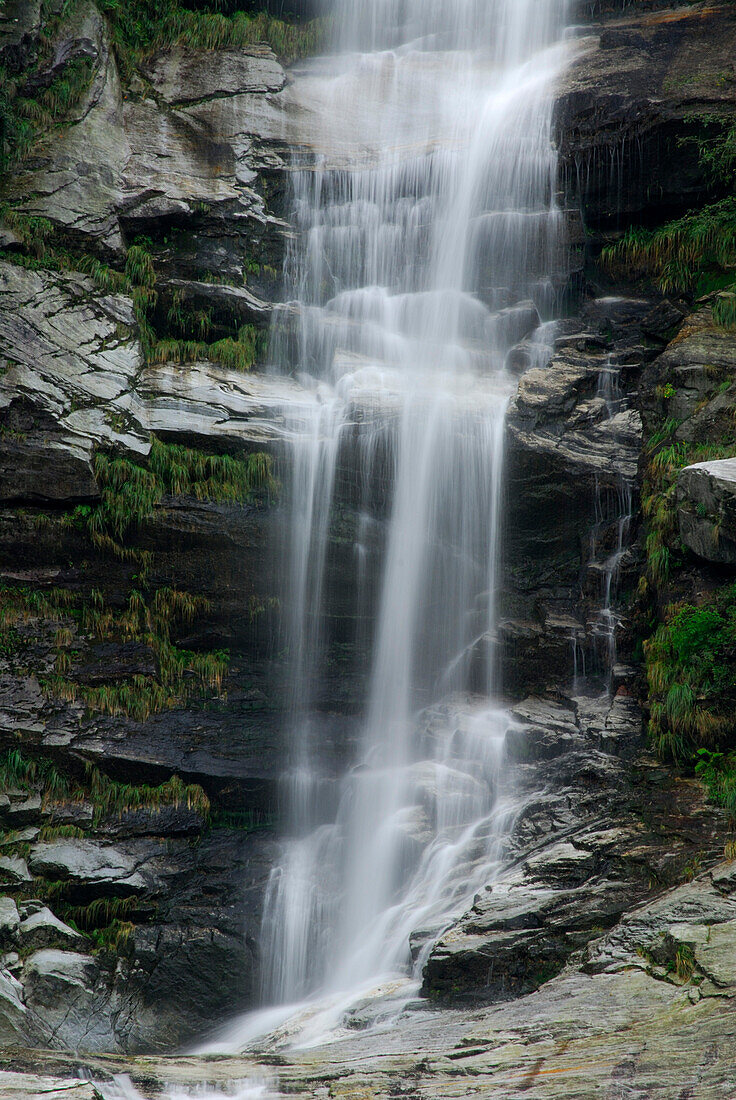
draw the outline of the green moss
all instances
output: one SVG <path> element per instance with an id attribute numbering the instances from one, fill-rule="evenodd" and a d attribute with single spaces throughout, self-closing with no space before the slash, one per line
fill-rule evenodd
<path id="1" fill-rule="evenodd" d="M 57 901 L 56 907 L 63 919 L 77 930 L 86 933 L 96 929 L 102 930 L 114 922 L 118 922 L 134 913 L 139 904 L 134 897 L 108 897 L 97 899 L 85 906 L 75 906 Z M 65 890 L 65 883 L 60 883 L 55 891 L 57 898 L 63 897 Z"/>
<path id="2" fill-rule="evenodd" d="M 44 825 L 41 829 L 39 835 L 39 840 L 44 842 L 51 841 L 58 839 L 83 839 L 87 834 L 83 829 L 70 825 Z"/>
<path id="3" fill-rule="evenodd" d="M 31 792 L 39 789 L 48 800 L 63 801 L 73 798 L 78 788 L 73 779 L 63 773 L 47 758 L 34 758 L 26 756 L 18 749 L 12 749 L 0 754 L 0 790 L 17 789 Z"/>
<path id="4" fill-rule="evenodd" d="M 70 60 L 47 87 L 42 87 L 31 97 L 19 94 L 28 84 L 29 78 L 43 69 L 51 60 L 54 45 L 53 38 L 67 12 L 73 6 L 68 0 L 55 15 L 43 14 L 44 31 L 41 35 L 38 59 L 24 71 L 16 74 L 10 71 L 6 64 L 0 64 L 0 175 L 21 161 L 31 152 L 38 137 L 47 133 L 51 127 L 63 121 L 80 101 L 90 85 L 94 74 L 94 65 L 86 58 Z"/>
<path id="5" fill-rule="evenodd" d="M 136 564 L 138 569 L 125 606 L 117 610 L 108 605 L 102 592 L 94 588 L 87 597 L 59 590 L 41 594 L 24 587 L 0 586 L 0 653 L 15 654 L 22 642 L 16 628 L 20 622 L 34 617 L 49 620 L 54 629 L 55 660 L 53 672 L 42 677 L 41 683 L 48 696 L 69 702 L 79 700 L 91 710 L 112 715 L 125 715 L 141 721 L 156 713 L 198 699 L 221 697 L 229 663 L 227 650 L 196 652 L 175 646 L 170 635 L 176 623 L 188 623 L 208 610 L 208 600 L 168 587 L 146 591 L 152 555 L 129 541 L 129 536 L 149 517 L 165 496 L 191 495 L 200 500 L 234 503 L 253 501 L 257 494 L 276 490 L 270 457 L 260 453 L 237 457 L 211 454 L 153 439 L 148 464 L 97 454 L 95 467 L 102 498 L 98 507 L 82 506 L 68 515 L 67 524 L 87 532 L 95 548 Z M 108 683 L 91 686 L 75 682 L 74 673 L 80 639 L 85 635 L 112 641 L 135 641 L 150 647 L 155 663 L 155 674 L 136 674 L 124 681 L 111 676 Z"/>
<path id="6" fill-rule="evenodd" d="M 158 786 L 128 784 L 112 780 L 93 765 L 86 765 L 85 784 L 94 807 L 94 825 L 103 819 L 138 810 L 156 811 L 165 807 L 186 808 L 197 812 L 207 819 L 210 812 L 210 801 L 201 786 L 194 784 L 185 784 L 177 774 Z"/>
<path id="7" fill-rule="evenodd" d="M 211 455 L 194 449 L 164 443 L 154 437 L 147 466 L 129 459 L 113 458 L 99 452 L 95 460 L 95 473 L 102 492 L 102 502 L 91 514 L 88 521 L 89 532 L 95 545 L 109 548 L 109 540 L 120 543 L 130 528 L 137 528 L 150 516 L 165 495 L 177 496 L 190 495 L 198 499 L 222 503 L 247 503 L 257 491 L 273 492 L 276 488 L 270 457 L 262 452 L 236 458 L 225 455 Z"/>
<path id="8" fill-rule="evenodd" d="M 267 14 L 238 11 L 228 14 L 217 11 L 192 10 L 178 0 L 99 0 L 98 5 L 107 17 L 114 49 L 124 80 L 130 79 L 139 64 L 155 50 L 175 44 L 208 49 L 249 46 L 261 42 L 268 43 L 283 60 L 288 61 L 315 53 L 324 41 L 330 20 L 316 19 L 305 24 L 290 23 Z M 6 65 L 0 65 L 0 173 L 6 172 L 29 155 L 39 137 L 47 133 L 51 126 L 64 123 L 90 86 L 95 70 L 90 59 L 74 59 L 46 86 L 31 95 L 20 94 L 29 84 L 29 78 L 45 69 L 52 58 L 59 31 L 63 23 L 79 7 L 78 0 L 65 0 L 59 5 L 42 5 L 39 57 L 21 73 L 12 72 Z M 215 0 L 214 7 L 221 7 L 219 0 Z"/>
<path id="9" fill-rule="evenodd" d="M 117 612 L 106 606 L 102 593 L 93 590 L 90 601 L 81 608 L 81 625 L 83 630 L 101 640 L 136 641 L 150 646 L 156 663 L 156 676 L 137 674 L 124 681 L 113 681 L 96 686 L 79 685 L 69 678 L 74 662 L 60 662 L 63 651 L 58 654 L 55 674 L 45 679 L 43 685 L 48 694 L 70 701 L 81 700 L 92 710 L 112 715 L 124 714 L 141 721 L 158 712 L 185 704 L 190 699 L 221 695 L 229 661 L 229 651 L 222 650 L 199 653 L 181 649 L 172 644 L 170 634 L 174 622 L 189 622 L 198 614 L 207 610 L 208 603 L 204 598 L 167 588 L 156 590 L 148 600 L 136 588 L 131 592 L 125 610 Z"/>
<path id="10" fill-rule="evenodd" d="M 726 585 L 700 606 L 686 605 L 671 609 L 666 620 L 645 645 L 650 702 L 650 733 L 654 746 L 660 754 L 681 762 L 690 760 L 698 747 L 727 745 L 733 743 L 736 727 L 734 712 L 736 705 L 736 585 Z"/>
<path id="11" fill-rule="evenodd" d="M 732 752 L 728 753 L 714 751 L 701 747 L 697 752 L 697 762 L 695 768 L 696 773 L 706 787 L 712 800 L 727 811 L 732 821 L 736 821 L 736 753 Z"/>

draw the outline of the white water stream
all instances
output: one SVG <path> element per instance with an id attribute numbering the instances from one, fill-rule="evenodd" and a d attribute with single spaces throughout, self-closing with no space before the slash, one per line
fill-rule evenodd
<path id="1" fill-rule="evenodd" d="M 301 99 L 319 120 L 318 134 L 293 174 L 296 239 L 286 264 L 299 330 L 274 339 L 274 357 L 285 370 L 288 356 L 316 395 L 312 408 L 300 416 L 288 457 L 290 510 L 284 562 L 290 758 L 287 800 L 291 835 L 269 883 L 263 925 L 264 1010 L 234 1024 L 208 1049 L 235 1050 L 277 1027 L 301 1044 L 317 1041 L 367 1001 L 378 1004 L 372 1019 L 390 1016 L 414 992 L 430 943 L 493 874 L 516 808 L 502 768 L 504 738 L 510 719 L 493 700 L 496 578 L 501 522 L 504 414 L 514 384 L 504 368 L 509 348 L 552 314 L 566 264 L 561 212 L 555 206 L 556 158 L 551 141 L 552 87 L 562 62 L 565 0 L 334 0 L 337 52 L 300 70 Z M 326 780 L 324 719 L 318 705 L 330 644 L 327 616 L 330 534 L 346 479 L 357 522 L 354 559 L 356 616 L 366 627 L 371 664 L 355 755 L 338 784 Z"/>

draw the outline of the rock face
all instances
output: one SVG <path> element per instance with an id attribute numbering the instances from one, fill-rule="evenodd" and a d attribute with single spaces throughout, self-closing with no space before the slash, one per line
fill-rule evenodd
<path id="1" fill-rule="evenodd" d="M 671 430 L 669 443 L 695 458 L 699 447 L 705 447 L 711 455 L 730 455 L 733 436 L 734 389 L 733 380 L 736 367 L 736 351 L 732 334 L 713 321 L 712 300 L 699 305 L 685 320 L 680 332 L 669 344 L 663 354 L 650 363 L 641 378 L 641 408 L 648 436 L 665 422 Z M 707 563 L 731 567 L 736 561 L 736 530 L 734 526 L 734 459 L 713 457 L 707 461 L 693 463 L 678 471 L 675 501 L 679 533 L 684 545 L 707 569 Z"/>
<path id="2" fill-rule="evenodd" d="M 536 993 L 482 1008 L 407 1010 L 386 1029 L 351 1032 L 329 1046 L 301 1051 L 278 1049 L 259 1055 L 177 1059 L 90 1057 L 84 1060 L 93 1079 L 104 1081 L 110 1072 L 128 1072 L 143 1098 L 151 1100 L 168 1088 L 181 1092 L 230 1087 L 235 1079 L 271 1098 L 322 1095 L 323 1091 L 387 1100 L 406 1091 L 408 1081 L 417 1100 L 435 1100 L 436 1096 L 467 1097 L 470 1088 L 496 1100 L 521 1092 L 535 1100 L 588 1100 L 594 1095 L 618 1097 L 623 1091 L 659 1100 L 686 1095 L 693 1100 L 728 1099 L 733 1087 L 734 977 L 736 970 L 736 926 L 734 862 L 721 864 L 639 906 L 609 930 L 595 937 L 574 961 Z M 13 1062 L 24 1073 L 0 1072 L 0 1089 L 22 1100 L 66 1086 L 79 1057 L 24 1051 Z M 91 1092 L 79 1094 L 86 1100 L 97 1100 Z"/>
<path id="3" fill-rule="evenodd" d="M 243 257 L 275 226 L 255 185 L 258 171 L 280 162 L 277 152 L 259 145 L 264 129 L 279 129 L 270 122 L 272 95 L 278 97 L 285 84 L 284 71 L 266 47 L 247 51 L 222 51 L 208 57 L 201 51 L 172 50 L 153 59 L 146 71 L 147 85 L 140 81 L 124 101 L 119 76 L 108 42 L 104 21 L 92 3 L 78 5 L 73 18 L 66 25 L 67 35 L 93 42 L 97 60 L 93 84 L 77 110 L 76 122 L 37 154 L 31 169 L 18 174 L 10 200 L 19 197 L 26 212 L 42 214 L 78 240 L 111 256 L 122 255 L 126 233 L 144 231 L 155 222 L 199 218 L 201 233 L 192 262 L 201 270 L 243 277 Z"/>
<path id="4" fill-rule="evenodd" d="M 505 689 L 514 693 L 571 681 L 576 670 L 600 671 L 610 657 L 611 644 L 625 631 L 618 611 L 605 622 L 598 613 L 608 597 L 619 598 L 638 568 L 636 554 L 637 470 L 641 445 L 641 421 L 636 390 L 643 370 L 665 347 L 667 336 L 679 326 L 683 314 L 671 306 L 642 299 L 603 298 L 588 302 L 580 317 L 561 322 L 552 338 L 551 353 L 541 365 L 532 365 L 521 375 L 517 394 L 507 417 L 505 552 L 504 589 L 501 601 L 502 670 Z"/>
<path id="5" fill-rule="evenodd" d="M 254 377 L 204 361 L 185 366 L 145 367 L 130 298 L 100 293 L 87 276 L 30 271 L 0 260 L 0 335 L 7 366 L 0 379 L 0 411 L 5 427 L 0 444 L 0 503 L 86 501 L 99 496 L 92 469 L 93 448 L 101 446 L 145 456 L 150 449 L 150 432 L 193 444 L 237 447 L 273 443 L 281 437 L 287 409 L 297 420 L 300 408 L 314 399 L 287 379 Z"/>
<path id="6" fill-rule="evenodd" d="M 589 225 L 595 228 L 616 228 L 632 221 L 655 219 L 690 208 L 709 188 L 696 151 L 696 140 L 706 140 L 719 131 L 718 120 L 731 118 L 736 102 L 736 83 L 733 78 L 731 59 L 736 41 L 736 15 L 729 3 L 682 5 L 676 10 L 649 14 L 634 10 L 589 32 L 581 27 L 582 36 L 575 44 L 575 58 L 561 84 L 557 106 L 557 122 L 563 169 L 568 188 L 578 188 Z"/>
<path id="7" fill-rule="evenodd" d="M 695 784 L 677 786 L 659 776 L 655 761 L 642 752 L 642 715 L 631 697 L 622 694 L 611 701 L 580 698 L 562 704 L 530 699 L 511 712 L 521 723 L 506 748 L 515 764 L 513 798 L 519 808 L 509 839 L 507 869 L 476 898 L 472 908 L 432 946 L 424 971 L 423 992 L 431 998 L 454 1001 L 501 1000 L 535 990 L 564 968 L 567 961 L 635 905 L 667 883 L 677 883 L 689 865 L 719 858 L 722 847 L 709 839 L 718 815 L 702 803 Z"/>

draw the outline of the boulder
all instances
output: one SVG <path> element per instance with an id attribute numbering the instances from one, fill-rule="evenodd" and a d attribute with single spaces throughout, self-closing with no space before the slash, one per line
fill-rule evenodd
<path id="1" fill-rule="evenodd" d="M 93 452 L 99 445 L 140 458 L 150 450 L 150 431 L 191 445 L 214 449 L 273 444 L 284 437 L 291 421 L 298 425 L 317 398 L 289 379 L 246 374 L 206 362 L 145 368 L 130 298 L 98 292 L 92 280 L 77 274 L 31 271 L 0 260 L 0 338 L 9 365 L 0 378 L 0 503 L 73 503 L 96 500 L 100 493 L 93 473 Z M 214 286 L 214 293 L 250 309 L 263 307 L 248 291 Z M 209 284 L 191 284 L 206 290 Z"/>
<path id="2" fill-rule="evenodd" d="M 684 543 L 699 557 L 718 564 L 736 565 L 736 458 L 698 463 L 684 468 L 678 475 L 677 490 L 678 518 L 680 535 Z"/>
<path id="3" fill-rule="evenodd" d="M 136 860 L 118 848 L 88 839 L 58 840 L 34 845 L 28 860 L 34 874 L 69 882 L 73 886 L 84 887 L 85 891 L 97 896 L 129 896 L 144 893 L 147 888 L 146 881 L 136 868 Z"/>
<path id="4" fill-rule="evenodd" d="M 605 297 L 586 301 L 579 315 L 540 329 L 540 344 L 519 346 L 514 351 L 515 369 L 526 363 L 506 418 L 503 582 L 499 602 L 498 636 L 503 687 L 515 697 L 571 681 L 577 669 L 601 667 L 602 628 L 598 617 L 606 573 L 615 559 L 618 583 L 612 585 L 613 594 L 638 573 L 638 560 L 624 545 L 636 536 L 636 490 L 642 430 L 637 389 L 641 374 L 663 349 L 678 311 L 663 308 L 664 304 L 645 298 Z M 581 600 L 581 576 L 588 580 Z"/>
<path id="5" fill-rule="evenodd" d="M 29 271 L 8 263 L 0 263 L 0 337 L 9 366 L 0 379 L 0 416 L 4 425 L 0 455 L 0 501 L 74 501 L 96 499 L 98 491 L 92 468 L 92 456 L 95 445 L 121 446 L 138 454 L 147 453 L 150 443 L 129 411 L 131 386 L 141 366 L 141 349 L 134 335 L 135 323 L 130 300 L 98 293 L 90 279 L 82 276 Z"/>
<path id="6" fill-rule="evenodd" d="M 24 996 L 30 1017 L 52 1033 L 49 1045 L 56 1048 L 78 1050 L 108 1048 L 113 1041 L 113 1021 L 103 988 L 98 988 L 100 973 L 97 961 L 91 956 L 64 950 L 42 949 L 29 956 L 23 968 L 22 977 Z"/>
<path id="7" fill-rule="evenodd" d="M 15 886 L 30 883 L 33 876 L 29 873 L 28 866 L 25 860 L 17 856 L 0 856 L 0 886 Z"/>
<path id="8" fill-rule="evenodd" d="M 36 824 L 49 813 L 45 810 L 40 794 L 34 792 L 30 795 L 11 799 L 10 805 L 5 812 L 5 819 L 9 827 L 14 830 L 19 830 L 28 825 Z"/>
<path id="9" fill-rule="evenodd" d="M 16 1045 L 24 1045 L 30 1041 L 38 1041 L 41 1033 L 33 1026 L 23 999 L 23 985 L 6 969 L 0 969 L 0 1044 L 3 1048 Z"/>
<path id="10" fill-rule="evenodd" d="M 30 950 L 35 951 L 45 948 L 59 948 L 63 950 L 73 950 L 83 943 L 83 937 L 56 917 L 50 909 L 44 907 L 22 919 L 19 926 L 20 944 L 24 951 Z"/>
<path id="11" fill-rule="evenodd" d="M 93 45 L 97 60 L 91 85 L 67 120 L 75 124 L 55 129 L 54 141 L 38 146 L 33 157 L 13 174 L 10 200 L 14 205 L 21 203 L 26 212 L 44 216 L 63 228 L 78 240 L 93 241 L 108 255 L 122 257 L 124 250 L 116 211 L 122 199 L 121 184 L 123 169 L 131 154 L 122 125 L 122 93 L 117 69 L 108 43 L 105 20 L 91 0 L 83 0 L 63 23 L 59 39 L 85 39 Z"/>
<path id="12" fill-rule="evenodd" d="M 516 997 L 544 985 L 606 930 L 629 918 L 637 903 L 645 903 L 658 931 L 678 922 L 697 921 L 709 906 L 716 920 L 730 919 L 736 899 L 730 895 L 731 881 L 720 871 L 717 885 L 706 876 L 679 896 L 674 891 L 658 916 L 657 903 L 649 900 L 662 882 L 680 882 L 687 861 L 693 857 L 692 837 L 675 839 L 673 833 L 684 819 L 704 839 L 713 828 L 710 808 L 703 806 L 701 795 L 667 779 L 655 763 L 646 769 L 641 755 L 642 713 L 631 696 L 576 698 L 565 702 L 536 696 L 513 706 L 514 724 L 507 735 L 506 755 L 524 764 L 514 768 L 512 784 L 516 815 L 505 843 L 503 866 L 494 880 L 478 893 L 469 909 L 438 937 L 426 955 L 422 987 L 426 996 L 452 1002 L 495 1001 Z M 425 946 L 426 937 L 420 929 L 412 939 L 417 953 Z M 708 859 L 715 862 L 723 850 L 710 843 Z"/>

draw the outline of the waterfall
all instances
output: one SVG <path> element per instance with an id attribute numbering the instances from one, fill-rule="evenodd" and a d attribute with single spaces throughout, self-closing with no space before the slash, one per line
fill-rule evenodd
<path id="1" fill-rule="evenodd" d="M 290 141 L 298 150 L 292 175 L 295 234 L 285 266 L 292 300 L 275 327 L 271 352 L 276 368 L 296 371 L 314 395 L 314 403 L 295 416 L 285 465 L 289 500 L 283 570 L 289 762 L 285 794 L 289 835 L 268 887 L 263 921 L 264 1003 L 276 1007 L 332 997 L 343 1009 L 379 985 L 418 977 L 432 941 L 494 874 L 516 807 L 503 767 L 503 743 L 511 720 L 495 700 L 494 631 L 502 495 L 504 415 L 514 382 L 504 368 L 510 349 L 553 316 L 565 273 L 563 218 L 556 204 L 556 158 L 551 139 L 552 85 L 563 59 L 564 0 L 334 0 L 336 51 L 297 72 L 301 101 L 320 122 L 306 149 L 297 119 Z M 353 611 L 369 665 L 353 754 L 337 784 L 327 776 L 325 716 L 319 702 L 333 644 L 329 584 L 331 538 L 345 499 L 359 519 L 353 538 Z M 276 1008 L 256 1025 L 233 1029 L 225 1049 L 287 1016 Z"/>

